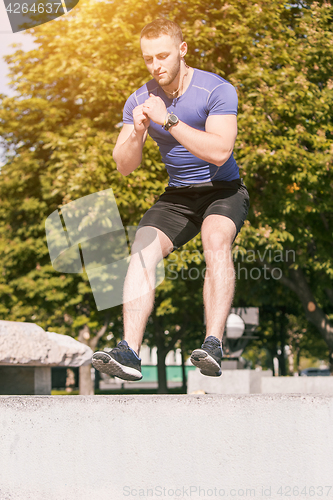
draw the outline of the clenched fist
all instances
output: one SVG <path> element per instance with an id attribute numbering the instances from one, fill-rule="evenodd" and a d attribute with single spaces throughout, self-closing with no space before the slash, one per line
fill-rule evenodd
<path id="1" fill-rule="evenodd" d="M 150 94 L 150 97 L 144 102 L 143 107 L 143 112 L 153 121 L 157 124 L 163 125 L 166 117 L 167 111 L 164 101 L 160 97 Z"/>
<path id="2" fill-rule="evenodd" d="M 144 104 L 142 104 L 134 108 L 133 112 L 134 128 L 136 132 L 143 134 L 148 128 L 150 124 L 150 120 L 148 116 L 143 110 Z"/>

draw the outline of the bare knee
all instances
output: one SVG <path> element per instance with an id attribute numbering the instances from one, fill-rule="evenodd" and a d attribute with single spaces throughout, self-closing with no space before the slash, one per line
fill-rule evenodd
<path id="1" fill-rule="evenodd" d="M 206 262 L 209 263 L 214 261 L 225 262 L 223 263 L 229 262 L 232 256 L 231 253 L 231 244 L 229 240 L 224 238 L 219 235 L 210 235 L 204 247 L 204 253 Z"/>
<path id="2" fill-rule="evenodd" d="M 232 243 L 236 234 L 236 227 L 233 221 L 227 217 L 216 215 L 210 215 L 204 220 L 201 232 L 204 252 L 207 260 L 207 258 L 215 260 L 218 258 L 219 260 L 224 259 L 230 259 Z"/>
<path id="3" fill-rule="evenodd" d="M 173 246 L 169 238 L 161 231 L 153 227 L 148 226 L 139 229 L 136 234 L 134 242 L 132 246 L 132 253 L 140 252 L 144 252 L 146 255 L 157 256 L 161 258 L 165 257 L 173 250 Z"/>
<path id="4" fill-rule="evenodd" d="M 136 236 L 131 249 L 131 256 L 138 255 L 144 261 L 145 267 L 154 268 L 162 260 L 165 255 L 165 252 L 161 245 L 161 243 L 156 230 L 154 228 L 146 227 L 137 231 Z"/>

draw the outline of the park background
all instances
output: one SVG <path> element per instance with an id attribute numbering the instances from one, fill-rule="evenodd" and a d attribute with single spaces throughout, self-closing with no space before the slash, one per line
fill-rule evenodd
<path id="1" fill-rule="evenodd" d="M 333 68 L 332 5 L 327 2 L 235 1 L 122 1 L 102 2 L 82 0 L 70 13 L 56 20 L 26 31 L 35 44 L 27 51 L 18 50 L 7 57 L 12 89 L 0 97 L 0 132 L 3 155 L 0 179 L 0 319 L 36 323 L 46 330 L 70 335 L 94 349 L 113 348 L 122 336 L 121 307 L 98 312 L 85 274 L 65 274 L 55 271 L 51 264 L 45 236 L 45 220 L 55 210 L 75 199 L 112 187 L 124 226 L 136 225 L 145 211 L 152 205 L 167 184 L 167 176 L 155 144 L 150 138 L 146 144 L 141 167 L 126 178 L 117 171 L 111 154 L 122 122 L 122 109 L 128 96 L 150 77 L 140 56 L 139 35 L 143 26 L 157 17 L 165 16 L 179 23 L 189 47 L 186 62 L 191 66 L 217 73 L 235 85 L 239 97 L 238 134 L 234 154 L 251 197 L 249 216 L 233 247 L 237 281 L 234 307 L 260 307 L 260 324 L 243 355 L 252 368 L 274 369 L 273 358 L 279 358 L 279 375 L 292 375 L 301 369 L 324 362 L 333 369 L 333 338 L 332 235 L 333 227 L 332 174 L 333 128 L 332 120 Z M 202 291 L 204 264 L 200 235 L 166 260 L 166 280 L 156 290 L 156 306 L 147 326 L 145 341 L 158 352 L 159 392 L 167 392 L 165 357 L 170 350 L 181 348 L 185 359 L 194 347 L 201 343 L 204 329 Z M 81 367 L 82 375 L 91 368 Z"/>

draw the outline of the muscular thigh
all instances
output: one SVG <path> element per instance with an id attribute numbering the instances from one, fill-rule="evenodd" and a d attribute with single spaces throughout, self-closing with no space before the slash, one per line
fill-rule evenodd
<path id="1" fill-rule="evenodd" d="M 162 195 L 158 201 L 144 215 L 139 224 L 139 228 L 150 226 L 157 228 L 167 236 L 171 242 L 174 250 L 180 247 L 197 235 L 200 231 L 202 219 L 198 216 L 196 216 L 191 205 L 191 200 L 185 197 L 182 201 L 178 195 L 174 196 L 167 194 L 167 196 Z"/>
<path id="2" fill-rule="evenodd" d="M 132 254 L 139 252 L 143 252 L 145 254 L 145 258 L 154 261 L 158 261 L 162 258 L 166 257 L 173 249 L 172 243 L 167 235 L 162 231 L 157 228 L 150 226 L 143 226 L 138 229 L 136 233 L 135 239 L 132 248 Z"/>
<path id="3" fill-rule="evenodd" d="M 221 189 L 218 184 L 217 189 L 210 194 L 207 198 L 206 204 L 203 205 L 202 210 L 202 215 L 203 221 L 206 221 L 209 216 L 215 215 L 219 215 L 232 221 L 236 229 L 234 236 L 235 238 L 243 225 L 248 213 L 249 205 L 249 196 L 246 187 L 239 179 L 228 183 L 221 183 Z M 222 225 L 227 222 L 217 218 L 215 223 Z"/>

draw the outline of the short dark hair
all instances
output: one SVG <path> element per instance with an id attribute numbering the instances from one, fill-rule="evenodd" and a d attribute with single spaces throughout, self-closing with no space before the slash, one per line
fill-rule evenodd
<path id="1" fill-rule="evenodd" d="M 176 23 L 167 19 L 163 18 L 158 18 L 145 26 L 141 32 L 140 39 L 144 38 L 152 39 L 157 38 L 162 35 L 168 35 L 181 43 L 183 42 L 183 38 L 182 33 L 180 26 Z"/>

